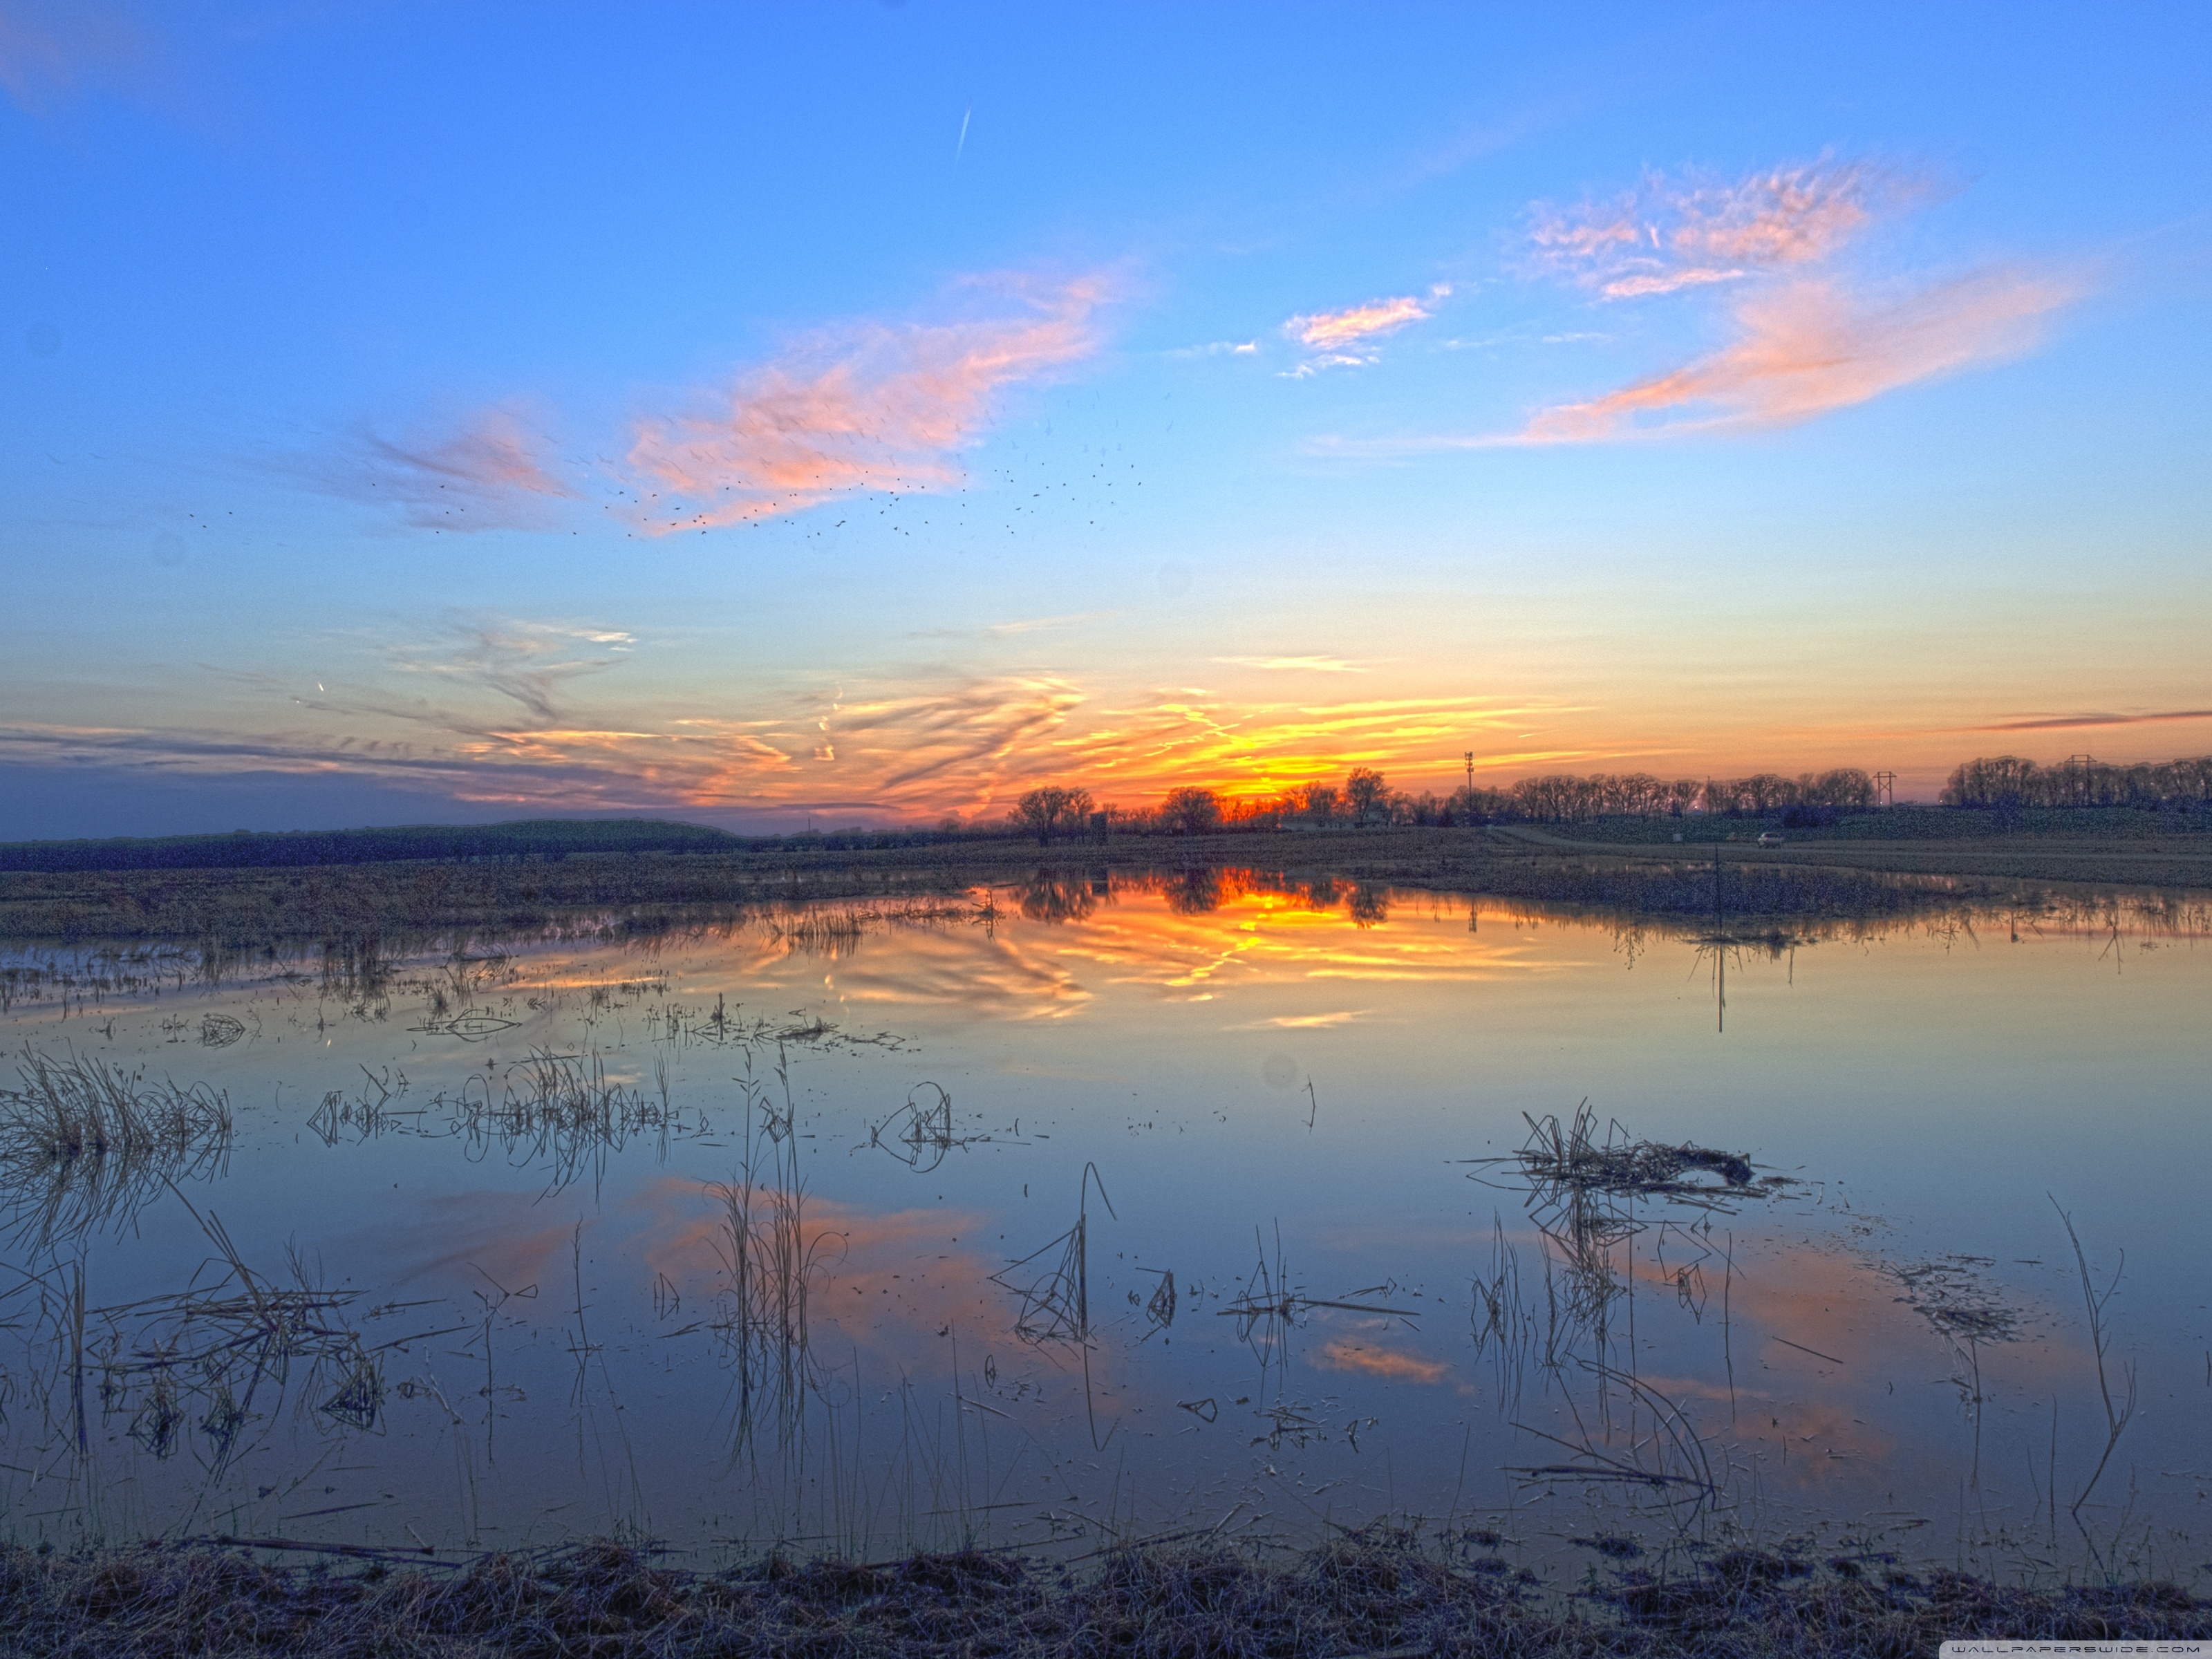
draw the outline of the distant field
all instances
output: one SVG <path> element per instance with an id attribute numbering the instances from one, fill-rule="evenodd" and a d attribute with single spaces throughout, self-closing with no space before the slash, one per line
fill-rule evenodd
<path id="1" fill-rule="evenodd" d="M 573 854 L 718 850 L 743 844 L 739 839 L 718 830 L 665 821 L 635 820 L 535 820 L 476 826 L 406 826 L 289 833 L 237 831 L 232 834 L 0 843 L 0 872 L 295 867 L 420 860 L 525 857 L 559 860 Z"/>
<path id="2" fill-rule="evenodd" d="M 2132 807 L 1978 809 L 1907 805 L 1878 811 L 1838 812 L 1827 824 L 1790 824 L 1779 811 L 1760 817 L 1697 814 L 1682 817 L 1625 817 L 1557 825 L 1526 825 L 1581 841 L 1624 845 L 1671 844 L 1679 834 L 1686 845 L 1753 840 L 1763 831 L 1779 832 L 1790 844 L 1874 842 L 2170 841 L 2186 843 L 2212 835 L 2212 812 L 2202 809 L 2157 810 Z"/>
<path id="3" fill-rule="evenodd" d="M 521 933 L 590 915 L 602 927 L 651 930 L 801 899 L 932 900 L 975 890 L 1161 872 L 1248 869 L 1286 884 L 1365 884 L 1489 896 L 1659 917 L 1701 917 L 1716 908 L 1715 854 L 1720 858 L 1719 905 L 1730 918 L 1839 919 L 1915 915 L 1970 903 L 2011 902 L 2028 887 L 2212 889 L 2212 836 L 2115 823 L 2081 834 L 2083 815 L 2060 815 L 2070 834 L 2024 824 L 2003 834 L 1863 836 L 1848 822 L 1832 833 L 1786 831 L 1780 848 L 1755 847 L 1759 821 L 1737 822 L 1738 842 L 1688 842 L 1692 830 L 1725 832 L 1729 820 L 1688 820 L 1678 847 L 1666 820 L 1644 821 L 1635 840 L 1622 824 L 1117 837 L 1041 847 L 1028 840 L 878 835 L 750 841 L 664 824 L 558 825 L 550 852 L 526 850 L 548 826 L 497 826 L 506 841 L 456 832 L 444 856 L 390 856 L 390 840 L 371 842 L 380 855 L 329 863 L 244 863 L 213 867 L 0 869 L 0 938 L 20 942 L 113 938 L 223 942 L 362 941 L 412 933 Z M 1879 817 L 1896 829 L 1983 815 L 1929 813 Z M 627 836 L 629 851 L 589 845 L 591 836 Z M 421 832 L 349 832 L 393 837 Z M 651 844 L 665 830 L 676 845 Z"/>

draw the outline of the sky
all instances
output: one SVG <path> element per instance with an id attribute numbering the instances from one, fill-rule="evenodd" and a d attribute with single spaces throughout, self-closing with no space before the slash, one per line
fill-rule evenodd
<path id="1" fill-rule="evenodd" d="M 990 818 L 1043 782 L 1136 806 L 1185 783 L 1257 796 L 1366 764 L 1410 791 L 1562 771 L 1695 776 L 1863 766 L 1926 798 L 1970 755 L 2154 759 L 2212 750 L 2212 11 L 2197 5 L 1175 6 L 210 3 L 0 3 L 0 836 L 96 836 L 645 812 L 749 830 Z"/>

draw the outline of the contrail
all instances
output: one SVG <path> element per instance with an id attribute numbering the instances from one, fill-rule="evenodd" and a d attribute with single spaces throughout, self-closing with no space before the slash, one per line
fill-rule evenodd
<path id="1" fill-rule="evenodd" d="M 956 145 L 955 161 L 957 165 L 963 151 L 972 112 L 972 104 L 963 112 L 963 117 L 958 140 Z"/>

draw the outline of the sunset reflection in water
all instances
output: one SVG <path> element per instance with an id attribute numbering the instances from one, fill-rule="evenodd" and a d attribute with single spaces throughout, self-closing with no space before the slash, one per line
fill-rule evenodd
<path id="1" fill-rule="evenodd" d="M 246 1526 L 340 1527 L 350 1539 L 433 1528 L 503 1541 L 645 1516 L 676 1540 L 840 1534 L 854 1547 L 931 1528 L 1031 1541 L 1243 1514 L 1291 1528 L 1393 1511 L 1511 1517 L 1515 1534 L 1876 1521 L 1992 1548 L 2042 1548 L 2090 1472 L 2102 1417 L 2060 1200 L 2101 1276 L 2128 1254 L 2112 1362 L 2134 1364 L 2147 1409 L 2082 1514 L 2192 1525 L 2196 1488 L 2163 1480 L 2203 1438 L 2202 1316 L 2149 1316 L 2190 1302 L 2207 1234 L 2191 1182 L 2205 1161 L 2201 1022 L 2212 953 L 2141 918 L 1735 940 L 1364 886 L 1207 874 L 1038 879 L 899 922 L 864 907 L 798 909 L 633 946 L 524 945 L 507 956 L 401 966 L 384 994 L 343 1004 L 282 979 L 119 1003 L 107 1036 L 35 999 L 9 1017 L 9 1046 L 78 1044 L 228 1091 L 241 1128 L 228 1164 L 187 1194 L 252 1261 L 281 1265 L 288 1248 L 360 1290 L 386 1389 L 375 1436 L 348 1438 L 311 1400 L 260 1422 L 251 1456 L 155 1455 L 134 1437 L 127 1390 L 69 1474 L 34 1482 L 84 1509 L 125 1488 L 148 1524 L 220 1495 Z M 1759 1191 L 1589 1197 L 1567 1220 L 1533 1205 L 1512 1154 L 1586 1098 L 1598 1139 L 1723 1149 L 1759 1166 Z M 12 1247 L 27 1273 L 83 1261 L 94 1310 L 166 1291 L 211 1248 L 192 1212 L 164 1199 L 126 1230 Z M 457 1102 L 510 1103 L 532 1053 L 590 1058 L 635 1123 L 573 1166 Z M 791 1218 L 777 1350 L 735 1299 L 727 1194 L 750 1170 L 757 1215 Z M 345 1462 L 343 1522 L 285 1517 L 286 1469 Z M 390 1097 L 339 1136 L 304 1132 L 315 1101 L 365 1099 L 363 1077 Z M 45 1468 L 53 1419 L 13 1412 L 9 1462 Z M 178 1039 L 222 1012 L 253 1035 L 217 1049 Z M 23 1375 L 48 1362 L 36 1318 L 19 1327 Z M 1712 1018 L 1714 951 L 1729 956 L 1727 1026 Z"/>

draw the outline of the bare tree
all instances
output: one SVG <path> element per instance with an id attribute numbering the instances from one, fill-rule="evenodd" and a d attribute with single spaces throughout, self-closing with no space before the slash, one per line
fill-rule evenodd
<path id="1" fill-rule="evenodd" d="M 1185 787 L 1169 791 L 1162 809 L 1163 817 L 1176 825 L 1182 833 L 1196 835 L 1215 827 L 1220 818 L 1220 803 L 1214 792 L 1205 788 Z"/>
<path id="2" fill-rule="evenodd" d="M 1015 810 L 1016 821 L 1026 830 L 1036 835 L 1041 846 L 1048 845 L 1055 830 L 1080 825 L 1094 810 L 1093 798 L 1087 789 L 1055 787 L 1043 787 L 1030 790 L 1020 798 Z"/>
<path id="3" fill-rule="evenodd" d="M 1347 776 L 1344 789 L 1346 799 L 1352 809 L 1358 823 L 1364 824 L 1385 793 L 1386 785 L 1383 775 L 1368 768 L 1353 768 Z"/>

